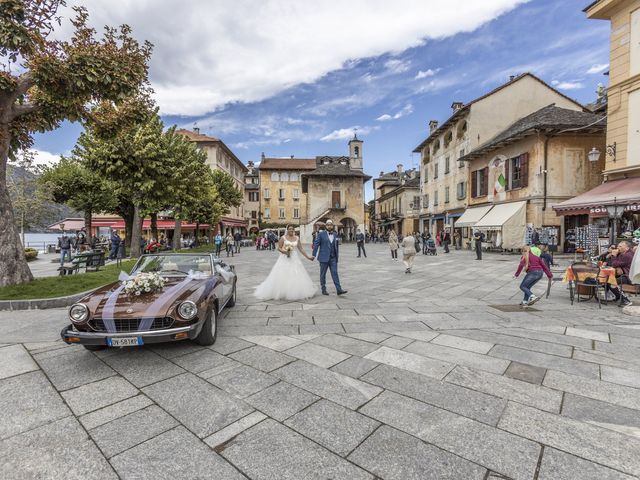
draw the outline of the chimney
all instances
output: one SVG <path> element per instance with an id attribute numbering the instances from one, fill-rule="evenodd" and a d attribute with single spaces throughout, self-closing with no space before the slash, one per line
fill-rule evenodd
<path id="1" fill-rule="evenodd" d="M 381 171 L 379 175 L 379 177 L 383 177 L 384 175 L 384 171 Z"/>
<path id="2" fill-rule="evenodd" d="M 290 158 L 293 159 L 294 157 L 294 155 L 290 155 Z"/>
<path id="3" fill-rule="evenodd" d="M 200 128 L 196 126 L 194 126 L 193 131 L 196 134 L 200 134 Z"/>
<path id="4" fill-rule="evenodd" d="M 516 76 L 514 75 L 510 75 L 509 77 L 509 81 L 512 82 L 514 80 Z"/>
<path id="5" fill-rule="evenodd" d="M 454 101 L 451 106 L 453 113 L 455 113 L 463 107 L 463 102 L 455 101 Z"/>
<path id="6" fill-rule="evenodd" d="M 403 166 L 402 164 L 398 164 L 397 167 L 397 173 L 399 178 L 400 178 L 403 172 Z"/>
<path id="7" fill-rule="evenodd" d="M 430 134 L 438 128 L 438 121 L 436 120 L 430 120 L 429 124 L 429 128 Z"/>
<path id="8" fill-rule="evenodd" d="M 253 174 L 254 168 L 254 162 L 252 161 L 248 161 L 247 165 L 248 173 L 249 175 Z"/>
<path id="9" fill-rule="evenodd" d="M 261 154 L 261 160 L 264 160 L 265 158 L 265 154 L 263 151 Z"/>

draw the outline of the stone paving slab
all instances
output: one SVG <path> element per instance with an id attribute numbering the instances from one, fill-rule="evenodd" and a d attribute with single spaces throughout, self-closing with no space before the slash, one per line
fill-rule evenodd
<path id="1" fill-rule="evenodd" d="M 389 480 L 485 480 L 486 469 L 445 451 L 423 442 L 412 436 L 390 427 L 384 425 L 362 443 L 347 459 L 382 478 Z"/>
<path id="2" fill-rule="evenodd" d="M 268 373 L 289 363 L 295 360 L 295 358 L 259 345 L 257 345 L 232 353 L 229 357 L 244 364 Z"/>
<path id="3" fill-rule="evenodd" d="M 177 427 L 129 450 L 111 459 L 111 464 L 122 478 L 141 480 L 190 480 L 195 478 L 203 480 L 238 480 L 246 478 L 242 474 L 184 428 Z"/>
<path id="4" fill-rule="evenodd" d="M 161 407 L 176 418 L 191 431 L 202 438 L 208 436 L 253 411 L 251 407 L 203 380 L 191 374 L 183 374 L 142 389 L 144 393 L 157 403 Z"/>
<path id="5" fill-rule="evenodd" d="M 544 368 L 553 369 L 567 373 L 573 374 L 596 379 L 600 377 L 600 371 L 598 365 L 592 363 L 579 361 L 532 351 L 526 350 L 500 345 L 496 345 L 489 353 L 490 356 L 532 365 Z"/>
<path id="6" fill-rule="evenodd" d="M 517 480 L 531 479 L 535 471 L 540 451 L 539 445 L 523 438 L 472 420 L 389 391 L 385 391 L 375 399 L 362 408 L 361 412 L 381 422 L 408 433 L 468 460 L 482 465 Z M 497 457 L 494 453 L 498 451 L 502 452 Z"/>
<path id="7" fill-rule="evenodd" d="M 79 420 L 86 429 L 92 429 L 116 419 L 147 407 L 153 403 L 149 398 L 143 395 L 138 395 L 122 401 L 79 417 Z"/>
<path id="8" fill-rule="evenodd" d="M 251 478 L 289 480 L 307 479 L 311 480 L 342 479 L 373 479 L 373 476 L 283 425 L 271 420 L 266 420 L 243 432 L 228 444 L 220 453 Z"/>
<path id="9" fill-rule="evenodd" d="M 174 376 L 184 372 L 182 368 L 158 355 L 149 350 L 132 348 L 104 357 L 104 361 L 126 379 L 139 388 Z"/>
<path id="10" fill-rule="evenodd" d="M 381 365 L 362 377 L 363 380 L 383 388 L 450 411 L 491 425 L 496 425 L 506 405 L 506 401 L 480 392 L 437 380 L 405 370 L 386 365 Z"/>
<path id="11" fill-rule="evenodd" d="M 504 373 L 510 362 L 507 360 L 495 359 L 488 356 L 475 353 L 454 348 L 416 341 L 405 348 L 404 351 L 448 362 L 455 365 L 463 365 L 498 374 Z"/>
<path id="12" fill-rule="evenodd" d="M 33 360 L 25 348 L 21 345 L 13 345 L 0 348 L 0 379 L 6 378 L 17 375 L 33 371 L 38 370 L 38 366 Z"/>
<path id="13" fill-rule="evenodd" d="M 351 452 L 381 424 L 354 411 L 323 399 L 317 402 L 285 421 L 286 425 L 337 454 L 341 456 L 346 456 Z"/>
<path id="14" fill-rule="evenodd" d="M 562 415 L 577 420 L 619 432 L 635 438 L 640 438 L 640 413 L 636 410 L 607 403 L 585 397 L 572 394 L 566 392 L 563 403 Z"/>
<path id="15" fill-rule="evenodd" d="M 297 361 L 273 372 L 274 375 L 287 382 L 346 407 L 356 409 L 380 393 L 381 389 L 360 381 L 307 363 L 303 361 Z"/>
<path id="16" fill-rule="evenodd" d="M 109 378 L 88 384 L 63 392 L 62 396 L 75 415 L 79 416 L 92 411 L 120 401 L 138 394 L 138 389 L 121 377 L 109 377 Z"/>
<path id="17" fill-rule="evenodd" d="M 507 407 L 499 423 L 499 428 L 575 455 L 580 457 L 624 472 L 631 475 L 640 475 L 640 439 L 635 439 L 625 435 L 568 418 L 548 413 L 529 407 L 511 402 Z"/>
<path id="18" fill-rule="evenodd" d="M 66 407 L 58 394 L 41 372 L 32 372 L 23 375 L 0 380 L 0 410 L 4 418 L 0 424 L 0 439 L 4 439 L 17 434 L 28 431 L 51 422 L 70 415 L 70 410 Z"/>
<path id="19" fill-rule="evenodd" d="M 67 390 L 73 388 L 109 377 L 117 373 L 102 361 L 87 351 L 79 348 L 67 354 L 44 358 L 36 357 L 36 360 L 49 379 L 59 391 Z"/>
<path id="20" fill-rule="evenodd" d="M 382 347 L 377 350 L 369 354 L 364 358 L 405 370 L 438 379 L 444 378 L 455 366 L 455 364 L 446 362 L 436 359 L 429 358 L 412 353 L 394 349 L 387 347 Z"/>
<path id="21" fill-rule="evenodd" d="M 260 391 L 278 382 L 278 380 L 270 375 L 248 366 L 242 365 L 214 376 L 208 377 L 207 381 L 227 392 L 239 398 L 244 398 Z"/>
<path id="22" fill-rule="evenodd" d="M 297 387 L 286 382 L 279 382 L 245 399 L 246 402 L 262 412 L 279 421 L 283 421 L 320 399 L 320 397 Z"/>
<path id="23" fill-rule="evenodd" d="M 550 448 L 546 448 L 541 462 L 538 480 L 572 480 L 576 479 L 583 480 L 630 480 L 636 478 L 563 452 Z"/>
<path id="24" fill-rule="evenodd" d="M 297 346 L 285 351 L 286 354 L 324 368 L 329 368 L 349 358 L 349 355 L 326 347 L 308 342 Z"/>

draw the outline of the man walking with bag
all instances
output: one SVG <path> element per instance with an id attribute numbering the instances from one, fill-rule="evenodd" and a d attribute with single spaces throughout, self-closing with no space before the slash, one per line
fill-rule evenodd
<path id="1" fill-rule="evenodd" d="M 477 256 L 476 260 L 482 260 L 482 244 L 485 240 L 485 238 L 484 234 L 480 230 L 476 230 L 473 235 L 475 247 L 476 256 Z"/>

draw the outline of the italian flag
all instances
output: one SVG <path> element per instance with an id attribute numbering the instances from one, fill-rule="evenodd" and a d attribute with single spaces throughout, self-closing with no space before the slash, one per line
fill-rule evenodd
<path id="1" fill-rule="evenodd" d="M 494 186 L 494 195 L 495 195 L 499 192 L 500 192 L 504 191 L 506 184 L 506 180 L 503 174 L 501 172 L 500 174 L 496 180 L 496 182 Z"/>

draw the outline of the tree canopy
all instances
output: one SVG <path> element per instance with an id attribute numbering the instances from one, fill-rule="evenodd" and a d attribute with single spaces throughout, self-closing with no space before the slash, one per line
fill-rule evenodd
<path id="1" fill-rule="evenodd" d="M 32 143 L 32 133 L 55 129 L 64 119 L 81 120 L 89 118 L 94 107 L 101 102 L 108 101 L 116 104 L 138 91 L 146 84 L 151 47 L 148 42 L 141 44 L 132 37 L 130 27 L 123 25 L 118 28 L 106 27 L 101 35 L 88 25 L 88 13 L 84 7 L 75 7 L 75 17 L 71 19 L 73 33 L 68 40 L 52 39 L 52 33 L 61 21 L 57 10 L 64 5 L 64 0 L 2 0 L 0 11 L 0 56 L 3 60 L 0 73 L 0 286 L 24 282 L 32 279 L 19 239 L 6 183 L 7 160 L 20 149 L 27 149 Z"/>

